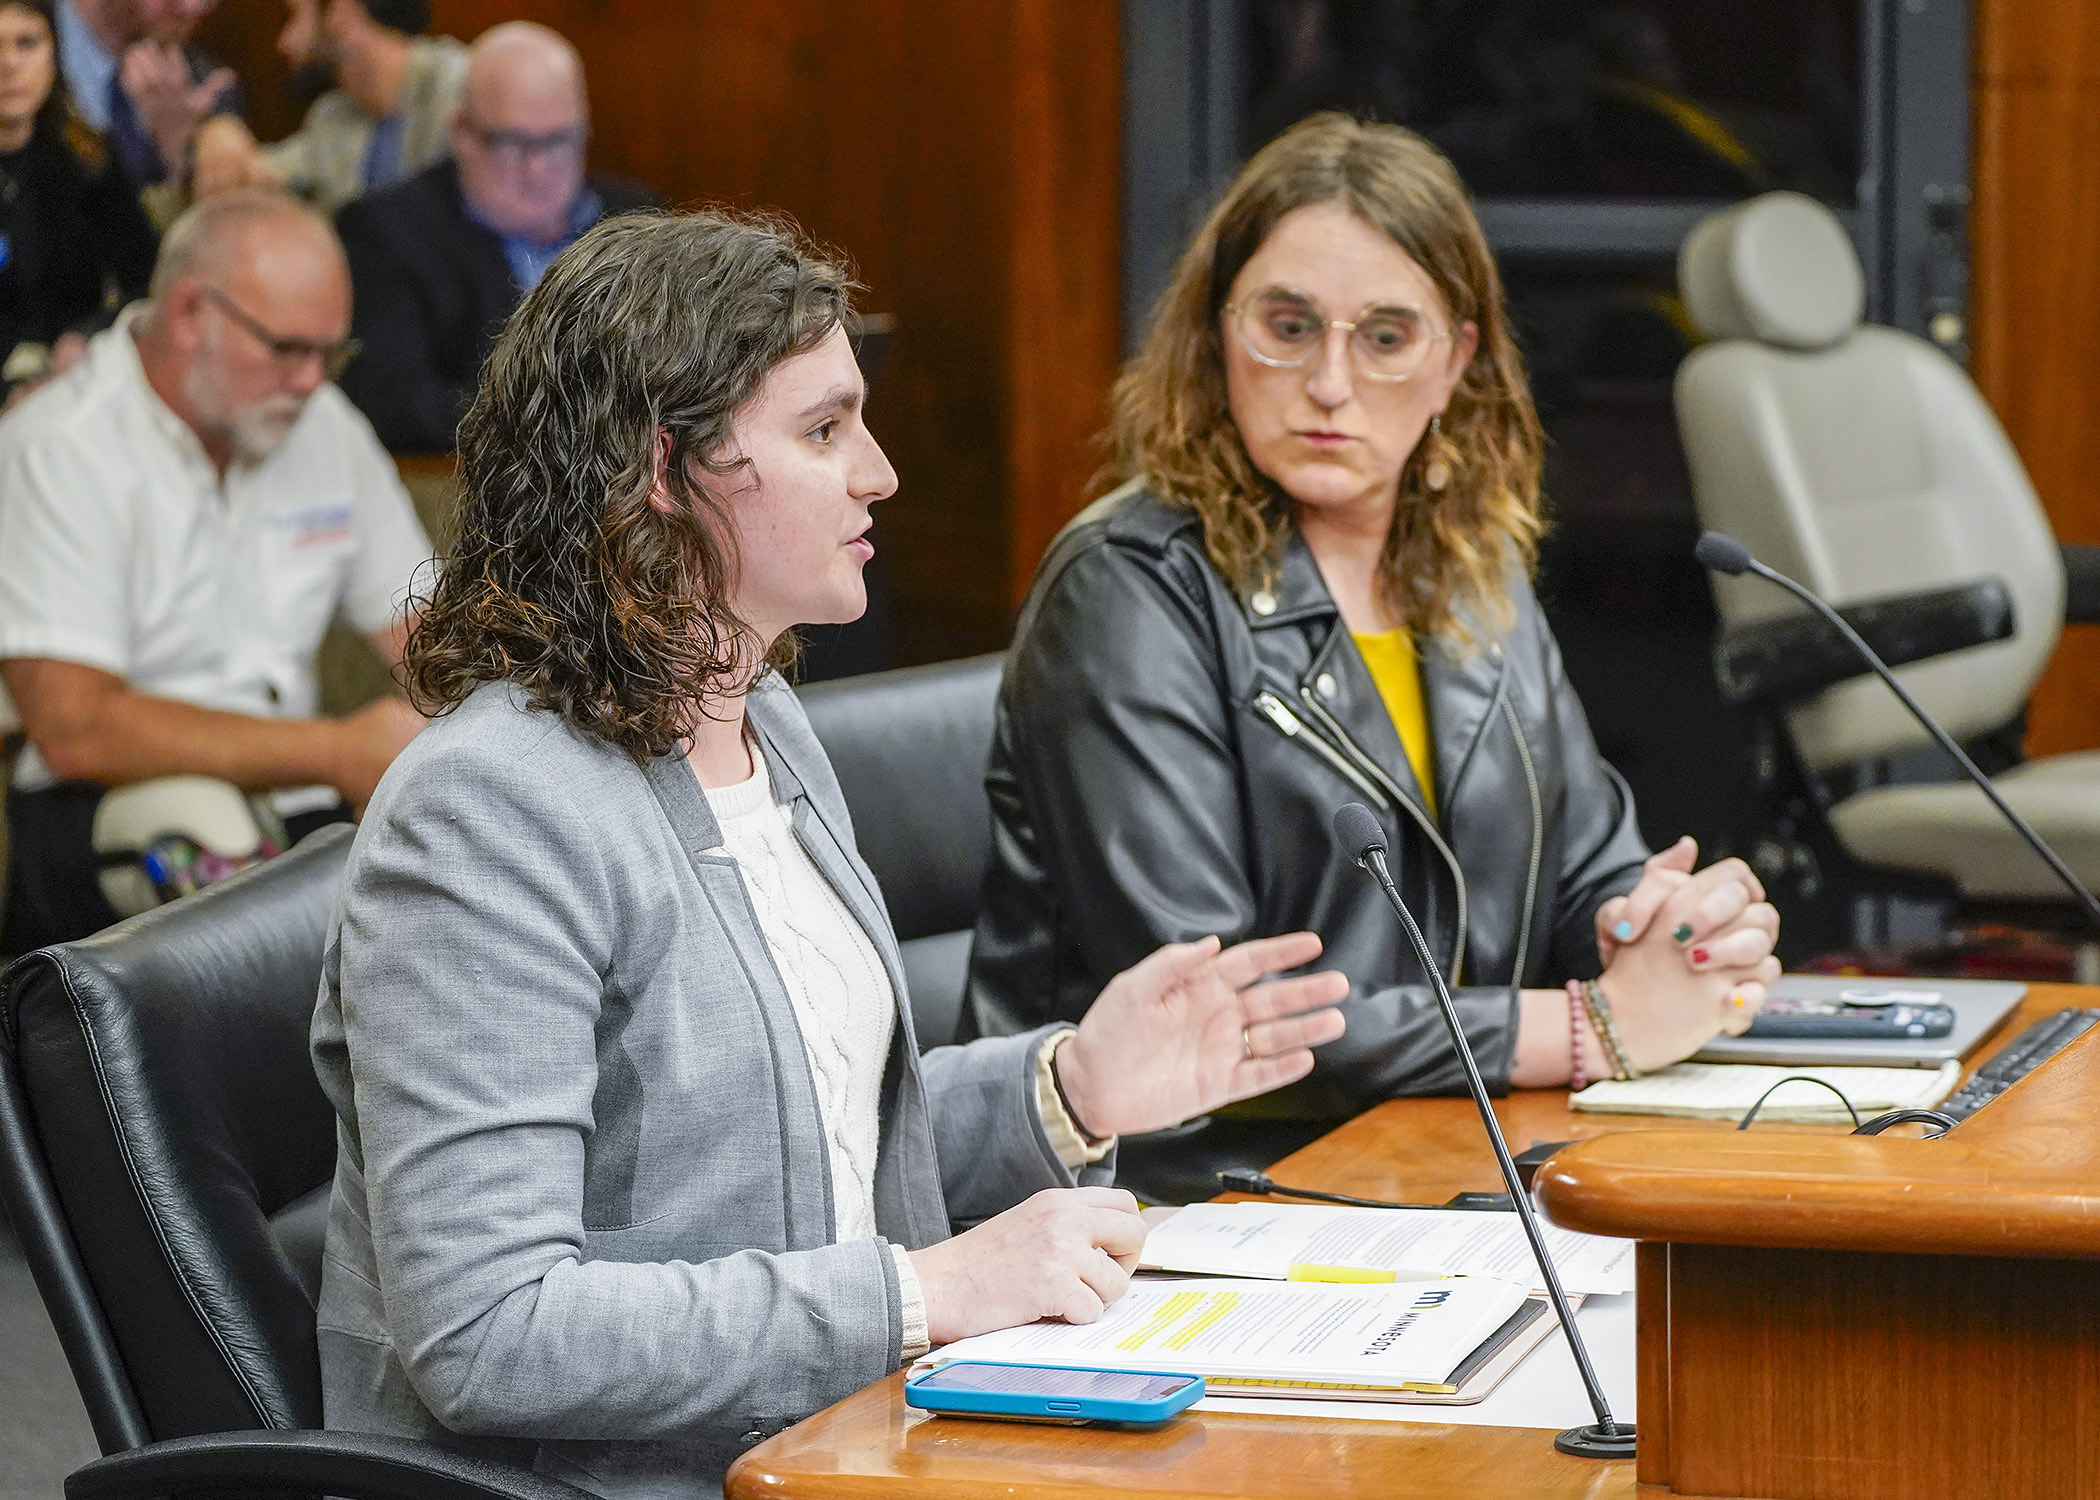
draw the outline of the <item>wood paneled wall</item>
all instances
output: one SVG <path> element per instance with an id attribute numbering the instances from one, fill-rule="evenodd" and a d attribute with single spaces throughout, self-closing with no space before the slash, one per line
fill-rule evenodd
<path id="1" fill-rule="evenodd" d="M 1074 510 L 1099 458 L 1092 445 L 1118 357 L 1121 52 L 1116 0 L 594 0 L 434 0 L 435 29 L 467 39 L 504 18 L 538 19 L 567 35 L 584 55 L 594 101 L 593 167 L 641 179 L 676 204 L 714 202 L 782 208 L 858 263 L 866 310 L 894 314 L 899 326 L 870 405 L 870 422 L 900 473 L 900 493 L 877 509 L 875 539 L 895 595 L 900 657 L 933 660 L 1003 646 L 1014 606 L 1047 540 Z M 205 39 L 248 77 L 260 125 L 272 123 L 283 74 L 269 47 L 283 16 L 282 0 L 227 0 Z"/>
<path id="2" fill-rule="evenodd" d="M 673 201 L 778 205 L 854 257 L 869 288 L 866 307 L 898 316 L 899 332 L 870 414 L 903 480 L 899 495 L 878 511 L 877 541 L 895 583 L 903 655 L 928 660 L 998 645 L 1034 563 L 1103 457 L 1092 445 L 1117 357 L 1120 46 L 1116 0 L 772 0 L 435 0 L 438 28 L 465 37 L 512 15 L 542 20 L 575 39 L 590 69 L 597 127 L 595 164 L 645 180 Z M 2062 539 L 2100 544 L 2100 270 L 2100 0 L 1975 0 L 1974 372 L 2023 456 Z M 2100 745 L 2100 626 L 2070 629 L 2035 698 L 2029 741 L 2034 753 Z M 286 124 L 273 42 L 282 0 L 226 0 L 205 38 L 248 79 L 259 125 Z"/>
<path id="3" fill-rule="evenodd" d="M 2100 544 L 2100 249 L 2100 4 L 2092 0 L 1975 0 L 1975 194 L 1972 212 L 1974 374 L 2022 456 L 2061 541 Z M 2028 743 L 2031 755 L 2100 746 L 2100 625 L 2068 628 L 2031 704 Z"/>

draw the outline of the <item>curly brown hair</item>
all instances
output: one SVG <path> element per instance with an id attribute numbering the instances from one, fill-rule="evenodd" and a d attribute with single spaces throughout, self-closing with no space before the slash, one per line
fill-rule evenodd
<path id="1" fill-rule="evenodd" d="M 1402 473 L 1402 493 L 1378 568 L 1382 600 L 1413 632 L 1468 641 L 1506 629 L 1511 618 L 1508 569 L 1532 570 L 1543 525 L 1539 485 L 1543 440 L 1522 364 L 1510 332 L 1499 274 L 1454 168 L 1433 146 L 1409 130 L 1326 112 L 1295 125 L 1252 157 L 1186 249 L 1155 311 L 1144 344 L 1114 386 L 1110 432 L 1121 478 L 1143 478 L 1162 499 L 1198 513 L 1211 560 L 1243 595 L 1273 582 L 1292 521 L 1291 504 L 1254 468 L 1229 412 L 1221 339 L 1222 309 L 1237 275 L 1284 216 L 1298 207 L 1337 201 L 1392 239 L 1428 273 L 1455 324 L 1474 323 L 1480 342 L 1441 420 L 1452 479 L 1440 493 L 1423 483 L 1429 444 L 1420 445 Z"/>
<path id="2" fill-rule="evenodd" d="M 517 682 L 533 704 L 645 761 L 691 737 L 708 693 L 736 692 L 766 646 L 733 611 L 734 531 L 702 475 L 724 478 L 750 462 L 728 452 L 734 416 L 778 363 L 811 349 L 851 317 L 851 273 L 780 216 L 709 210 L 680 215 L 633 214 L 602 222 L 559 257 L 502 328 L 460 430 L 460 537 L 418 610 L 404 664 L 411 699 L 426 712 L 444 713 L 485 681 Z M 793 632 L 771 646 L 776 667 L 793 657 Z M 650 502 L 661 463 L 671 514 Z"/>

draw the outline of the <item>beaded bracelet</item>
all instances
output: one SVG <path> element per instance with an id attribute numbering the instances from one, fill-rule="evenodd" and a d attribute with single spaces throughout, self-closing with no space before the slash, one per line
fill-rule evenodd
<path id="1" fill-rule="evenodd" d="M 1608 999 L 1594 980 L 1584 983 L 1585 1004 L 1593 1028 L 1613 1070 L 1614 1078 L 1622 1081 L 1640 1077 L 1642 1072 L 1632 1066 L 1617 1028 Z"/>
<path id="2" fill-rule="evenodd" d="M 1599 1041 L 1614 1070 L 1614 1078 L 1623 1081 L 1641 1078 L 1644 1073 L 1632 1064 L 1616 1028 L 1608 1000 L 1597 983 L 1592 980 L 1583 983 L 1583 993 L 1588 1014 Z"/>
<path id="3" fill-rule="evenodd" d="M 1570 1007 L 1571 1062 L 1569 1088 L 1571 1093 L 1579 1092 L 1589 1084 L 1583 1035 L 1586 1016 L 1583 989 L 1580 981 L 1570 979 L 1566 986 Z"/>

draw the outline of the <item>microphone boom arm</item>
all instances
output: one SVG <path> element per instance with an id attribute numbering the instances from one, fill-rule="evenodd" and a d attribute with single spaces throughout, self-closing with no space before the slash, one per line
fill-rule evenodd
<path id="1" fill-rule="evenodd" d="M 1375 877 L 1398 917 L 1420 963 L 1428 975 L 1502 1175 L 1598 1421 L 1594 1426 L 1574 1428 L 1555 1439 L 1558 1450 L 1581 1456 L 1621 1458 L 1633 1456 L 1634 1429 L 1615 1421 L 1572 1315 L 1555 1266 L 1545 1244 L 1532 1207 L 1491 1106 L 1485 1086 L 1449 990 L 1426 941 L 1391 878 L 1382 847 L 1371 846 L 1360 855 L 1357 862 Z"/>
<path id="2" fill-rule="evenodd" d="M 1920 705 L 1879 656 L 1837 610 L 1800 583 L 1745 553 L 1747 570 L 1800 598 L 1839 631 L 1943 750 L 1982 792 L 2071 892 L 2095 928 L 2100 928 L 2100 902 L 2029 824 L 2007 803 L 2000 792 L 1945 730 Z"/>

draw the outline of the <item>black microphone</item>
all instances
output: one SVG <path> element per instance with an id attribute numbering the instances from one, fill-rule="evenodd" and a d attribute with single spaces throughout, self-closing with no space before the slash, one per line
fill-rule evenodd
<path id="1" fill-rule="evenodd" d="M 1402 925 L 1420 963 L 1429 978 L 1512 1201 L 1596 1415 L 1597 1423 L 1565 1430 L 1555 1438 L 1556 1450 L 1576 1456 L 1613 1459 L 1631 1458 L 1635 1451 L 1635 1428 L 1615 1421 L 1572 1315 L 1525 1190 L 1497 1120 L 1448 987 L 1414 918 L 1399 894 L 1387 868 L 1385 833 L 1374 813 L 1358 802 L 1337 809 L 1332 828 L 1345 851 L 1378 881 Z"/>
<path id="2" fill-rule="evenodd" d="M 2067 887 L 2095 927 L 2100 929 L 2100 903 L 2038 833 L 2008 804 L 1986 775 L 1913 697 L 1874 650 L 1836 610 L 1805 586 L 1757 560 L 1745 545 L 1724 534 L 1708 530 L 1695 545 L 1695 557 L 1705 568 L 1732 576 L 1750 572 L 1794 594 L 1826 619 L 1884 682 L 1903 705 Z"/>

